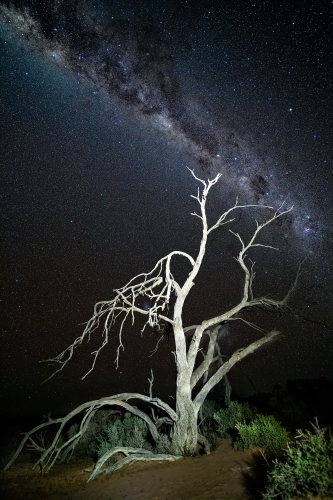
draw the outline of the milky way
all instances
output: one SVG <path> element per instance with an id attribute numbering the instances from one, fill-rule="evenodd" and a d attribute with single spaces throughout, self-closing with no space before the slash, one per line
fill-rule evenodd
<path id="1" fill-rule="evenodd" d="M 90 397 L 95 398 L 97 386 L 107 394 L 131 388 L 141 393 L 153 366 L 159 383 L 168 398 L 175 378 L 170 345 L 160 342 L 160 353 L 146 364 L 147 351 L 154 349 L 157 334 L 133 340 L 131 327 L 120 373 L 109 372 L 114 345 L 84 386 L 80 383 L 91 351 L 90 344 L 72 371 L 64 371 L 41 390 L 38 383 L 46 378 L 46 368 L 31 370 L 41 360 L 55 355 L 80 333 L 94 303 L 109 297 L 113 288 L 121 286 L 139 272 L 147 271 L 160 257 L 175 249 L 195 254 L 201 236 L 197 218 L 191 217 L 197 187 L 186 166 L 205 179 L 222 172 L 223 176 L 210 192 L 208 211 L 209 223 L 236 202 L 282 208 L 295 207 L 269 227 L 260 241 L 281 251 L 258 249 L 248 256 L 257 260 L 255 292 L 282 296 L 291 284 L 299 263 L 307 258 L 294 302 L 297 313 L 284 317 L 254 313 L 264 328 L 280 328 L 289 337 L 243 364 L 259 388 L 268 388 L 270 383 L 299 376 L 332 374 L 330 326 L 332 322 L 333 119 L 332 46 L 333 7 L 317 0 L 289 1 L 284 3 L 223 0 L 140 0 L 49 0 L 0 0 L 1 35 L 0 62 L 3 75 L 0 109 L 1 144 L 3 155 L 2 201 L 5 224 L 3 237 L 6 359 L 3 370 L 7 397 L 16 399 L 17 412 L 23 397 L 35 396 L 33 406 L 68 409 Z M 213 234 L 208 246 L 205 263 L 187 304 L 184 323 L 193 324 L 236 303 L 241 292 L 239 269 L 231 257 L 238 255 L 239 243 L 225 227 Z M 224 351 L 228 356 L 258 334 L 236 326 L 236 321 L 223 330 Z M 246 238 L 254 230 L 254 219 L 268 216 L 266 208 L 238 211 L 233 228 Z M 240 371 L 231 383 L 243 389 L 244 377 Z M 143 299 L 142 307 L 149 308 L 149 301 Z M 187 272 L 180 264 L 176 271 Z"/>
<path id="2" fill-rule="evenodd" d="M 323 238 L 325 224 L 312 199 L 314 193 L 306 192 L 306 185 L 296 185 L 290 178 L 287 166 L 279 151 L 265 145 L 265 131 L 256 137 L 241 132 L 238 123 L 231 125 L 222 117 L 218 119 L 206 106 L 202 106 L 184 89 L 183 76 L 177 68 L 177 52 L 172 31 L 172 17 L 164 12 L 163 22 L 145 6 L 141 8 L 128 4 L 128 8 L 118 9 L 116 1 L 109 9 L 102 3 L 97 7 L 89 2 L 67 2 L 57 1 L 42 3 L 32 2 L 4 2 L 2 9 L 3 17 L 11 27 L 53 63 L 83 79 L 89 80 L 100 90 L 118 99 L 119 103 L 142 117 L 174 139 L 182 142 L 195 159 L 200 170 L 213 175 L 221 171 L 224 175 L 224 184 L 245 202 L 271 205 L 277 208 L 284 202 L 287 206 L 296 205 L 284 229 L 289 238 L 297 236 L 302 249 L 304 238 L 308 241 L 307 245 L 318 244 Z M 286 104 L 285 115 L 293 114 L 293 109 Z M 329 231 L 325 238 L 331 240 L 332 235 Z"/>

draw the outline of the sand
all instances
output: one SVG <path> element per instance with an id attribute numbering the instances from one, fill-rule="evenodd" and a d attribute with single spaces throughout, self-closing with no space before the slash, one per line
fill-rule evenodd
<path id="1" fill-rule="evenodd" d="M 230 439 L 219 440 L 217 447 L 208 455 L 199 455 L 195 457 L 183 458 L 175 462 L 163 462 L 159 463 L 139 462 L 121 469 L 110 475 L 102 475 L 87 485 L 88 473 L 83 470 L 92 465 L 89 461 L 73 461 L 65 465 L 56 465 L 47 475 L 41 476 L 37 470 L 33 471 L 29 465 L 13 466 L 9 471 L 1 473 L 3 500 L 33 500 L 37 499 L 64 500 L 165 500 L 208 499 L 212 500 L 225 499 L 233 500 L 251 498 L 260 498 L 258 491 L 263 489 L 264 479 L 267 472 L 267 466 L 258 450 L 241 452 L 233 450 Z"/>

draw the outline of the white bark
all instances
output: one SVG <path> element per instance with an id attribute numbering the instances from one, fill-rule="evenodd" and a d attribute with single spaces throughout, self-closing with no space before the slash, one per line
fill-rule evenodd
<path id="1" fill-rule="evenodd" d="M 198 252 L 195 258 L 182 251 L 173 251 L 158 261 L 151 271 L 134 276 L 124 287 L 114 290 L 113 300 L 99 302 L 95 305 L 93 315 L 87 323 L 83 333 L 59 355 L 46 361 L 58 364 L 59 368 L 53 375 L 64 368 L 72 357 L 75 349 L 99 330 L 103 331 L 101 346 L 93 352 L 94 358 L 91 368 L 83 378 L 94 369 L 99 352 L 107 345 L 111 331 L 117 320 L 120 321 L 119 334 L 119 343 L 115 362 L 117 368 L 120 354 L 123 349 L 122 337 L 127 319 L 131 319 L 133 325 L 136 316 L 140 315 L 146 319 L 142 332 L 147 328 L 160 328 L 161 323 L 172 325 L 175 343 L 175 360 L 177 371 L 176 394 L 176 411 L 157 398 L 153 398 L 151 392 L 153 376 L 150 387 L 150 397 L 139 394 L 122 394 L 88 403 L 71 412 L 72 416 L 86 409 L 86 414 L 77 435 L 57 449 L 57 443 L 62 429 L 69 418 L 59 419 L 53 423 L 60 423 L 60 428 L 50 449 L 45 451 L 40 462 L 51 467 L 56 459 L 71 452 L 77 441 L 85 431 L 91 417 L 103 405 L 117 405 L 124 408 L 145 420 L 154 440 L 158 441 L 159 435 L 158 430 L 161 424 L 166 422 L 172 424 L 172 442 L 175 455 L 191 455 L 195 453 L 198 439 L 205 444 L 203 436 L 198 436 L 197 423 L 198 413 L 209 392 L 229 371 L 233 365 L 265 344 L 280 333 L 274 330 L 268 333 L 240 316 L 241 312 L 258 306 L 277 309 L 288 306 L 288 302 L 296 286 L 299 272 L 293 285 L 284 298 L 277 300 L 264 297 L 254 297 L 252 286 L 255 275 L 252 262 L 247 257 L 249 250 L 255 248 L 273 248 L 256 241 L 261 230 L 292 209 L 273 211 L 269 218 L 262 224 L 257 223 L 249 242 L 245 242 L 239 234 L 230 230 L 240 243 L 240 250 L 236 259 L 243 272 L 242 297 L 238 304 L 227 310 L 194 326 L 183 326 L 183 307 L 200 269 L 205 254 L 208 237 L 211 232 L 232 221 L 231 214 L 236 210 L 254 205 L 240 206 L 236 200 L 235 205 L 221 215 L 214 224 L 209 225 L 206 213 L 206 202 L 210 189 L 219 181 L 220 173 L 212 180 L 205 181 L 190 173 L 203 186 L 193 198 L 199 203 L 199 213 L 192 214 L 200 219 L 202 226 L 202 234 Z M 217 336 L 220 325 L 230 321 L 241 321 L 257 330 L 263 336 L 254 342 L 233 354 L 228 361 L 222 362 L 221 352 L 217 350 Z M 157 420 L 153 411 L 153 420 L 147 415 L 125 401 L 132 398 L 138 398 L 164 411 L 167 415 Z M 175 256 L 185 258 L 190 265 L 191 269 L 184 283 L 179 283 L 172 273 L 172 261 Z M 148 311 L 140 307 L 140 299 L 144 296 L 150 300 L 151 306 Z M 125 460 L 131 461 L 141 456 L 148 457 L 147 452 L 135 452 Z M 212 376 L 207 376 L 210 366 L 218 361 L 220 365 Z M 204 383 L 193 400 L 192 393 L 205 375 Z M 195 330 L 188 348 L 186 342 L 186 333 Z M 204 334 L 209 337 L 205 352 L 202 350 Z M 43 425 L 37 427 L 26 436 L 25 440 L 29 438 L 33 431 L 41 429 Z M 256 208 L 272 211 L 272 207 L 260 206 Z"/>
<path id="2" fill-rule="evenodd" d="M 54 440 L 48 448 L 37 447 L 41 454 L 40 459 L 35 463 L 34 468 L 40 464 L 43 470 L 49 471 L 57 460 L 65 461 L 72 453 L 76 445 L 88 428 L 91 419 L 100 408 L 107 406 L 119 406 L 141 418 L 146 422 L 151 435 L 156 443 L 159 438 L 158 429 L 148 415 L 126 402 L 131 399 L 139 399 L 156 407 L 164 410 L 169 416 L 168 422 L 174 422 L 178 420 L 178 416 L 174 410 L 158 398 L 153 398 L 137 393 L 124 393 L 115 396 L 102 398 L 98 400 L 87 402 L 81 405 L 64 417 L 53 420 L 50 417 L 47 422 L 43 423 L 26 433 L 18 448 L 8 464 L 4 468 L 5 471 L 13 464 L 27 442 L 32 442 L 31 436 L 35 434 L 39 431 L 51 425 L 59 425 L 59 428 L 55 435 Z M 60 438 L 66 425 L 70 420 L 79 415 L 84 413 L 78 432 L 69 439 L 62 443 Z"/>
<path id="3" fill-rule="evenodd" d="M 174 461 L 183 457 L 179 456 L 164 454 L 155 454 L 150 451 L 138 448 L 121 447 L 117 447 L 111 449 L 100 458 L 96 464 L 94 469 L 89 477 L 87 482 L 89 482 L 101 473 L 108 474 L 117 470 L 127 464 L 133 463 L 137 461 Z M 121 453 L 125 455 L 125 457 L 117 462 L 113 465 L 102 469 L 102 467 L 107 460 L 118 453 Z"/>

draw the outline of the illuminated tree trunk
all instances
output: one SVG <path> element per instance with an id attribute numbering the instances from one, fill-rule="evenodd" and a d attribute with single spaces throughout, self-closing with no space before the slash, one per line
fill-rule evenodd
<path id="1" fill-rule="evenodd" d="M 198 440 L 197 419 L 197 412 L 195 409 L 192 399 L 190 384 L 190 378 L 185 371 L 179 373 L 177 378 L 176 399 L 176 412 L 179 419 L 174 425 L 173 430 L 172 442 L 173 446 L 173 452 L 177 455 L 190 456 L 195 454 Z"/>

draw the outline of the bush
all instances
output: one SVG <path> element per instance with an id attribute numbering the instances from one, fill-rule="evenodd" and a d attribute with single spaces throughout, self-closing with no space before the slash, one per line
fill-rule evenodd
<path id="1" fill-rule="evenodd" d="M 232 401 L 226 409 L 222 409 L 214 413 L 213 418 L 217 422 L 218 426 L 217 431 L 221 438 L 226 438 L 231 437 L 231 432 L 236 429 L 236 424 L 241 423 L 247 423 L 251 421 L 255 416 L 257 412 L 257 408 L 246 403 L 242 404 L 235 401 Z"/>
<path id="2" fill-rule="evenodd" d="M 161 434 L 159 439 L 154 450 L 155 454 L 172 454 L 173 452 L 172 448 L 172 444 L 170 440 L 167 435 L 163 434 Z"/>
<path id="3" fill-rule="evenodd" d="M 91 420 L 87 429 L 78 442 L 73 453 L 77 456 L 88 456 L 93 458 L 95 454 L 96 442 L 96 436 L 100 435 L 103 429 L 107 426 L 111 424 L 118 416 L 111 410 L 99 410 L 94 416 Z M 69 429 L 67 434 L 69 438 L 73 437 L 78 431 L 80 427 L 78 423 L 74 423 Z"/>
<path id="4" fill-rule="evenodd" d="M 299 496 L 303 497 L 313 495 L 322 495 L 329 494 L 333 488 L 333 435 L 330 433 L 326 438 L 326 429 L 320 429 L 317 418 L 315 424 L 311 424 L 315 432 L 298 430 L 298 441 L 288 444 L 284 464 L 276 460 L 272 469 L 268 475 L 268 484 L 265 492 L 263 496 L 264 500 L 272 500 L 278 497 L 284 500 L 288 500 L 293 496 Z"/>
<path id="5" fill-rule="evenodd" d="M 272 454 L 276 454 L 287 445 L 288 437 L 288 433 L 272 415 L 264 415 L 258 414 L 250 424 L 241 423 L 237 423 L 236 427 L 240 435 L 237 439 L 234 444 L 235 449 L 242 450 L 249 449 L 255 447 L 262 447 Z"/>
<path id="6" fill-rule="evenodd" d="M 13 457 L 16 451 L 16 448 L 9 448 L 9 446 L 6 450 L 2 450 L 2 452 L 0 456 L 0 470 L 2 470 L 10 461 Z M 17 458 L 16 460 L 16 464 L 25 465 L 34 463 L 34 461 L 30 453 L 21 452 Z"/>
<path id="7" fill-rule="evenodd" d="M 201 407 L 200 412 L 200 419 L 203 420 L 208 420 L 212 418 L 215 412 L 218 412 L 220 409 L 220 404 L 215 401 L 206 399 Z"/>
<path id="8" fill-rule="evenodd" d="M 127 447 L 151 449 L 150 445 L 146 440 L 148 432 L 148 427 L 145 421 L 127 412 L 122 421 L 119 417 L 113 422 L 104 426 L 100 434 L 97 438 L 95 449 L 99 458 L 101 458 L 106 452 L 115 447 Z M 107 462 L 114 462 L 116 458 L 112 457 L 113 458 Z"/>
<path id="9" fill-rule="evenodd" d="M 214 418 L 214 413 L 220 411 L 220 405 L 216 402 L 212 400 L 205 400 L 200 410 L 199 415 L 198 422 L 199 420 L 198 426 L 198 430 L 212 445 L 216 442 L 218 436 L 217 433 L 217 424 Z"/>

